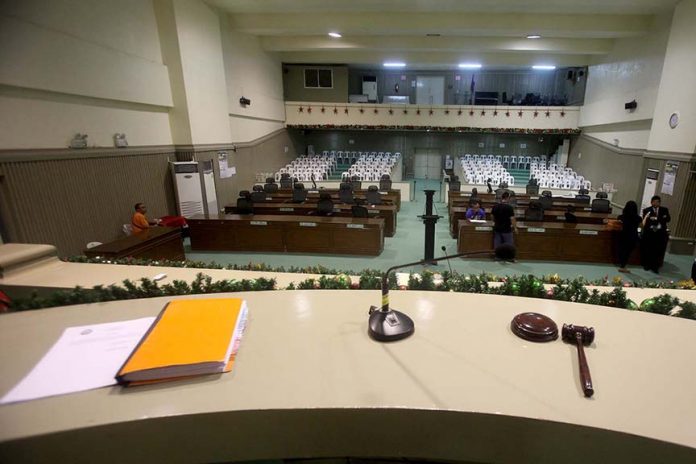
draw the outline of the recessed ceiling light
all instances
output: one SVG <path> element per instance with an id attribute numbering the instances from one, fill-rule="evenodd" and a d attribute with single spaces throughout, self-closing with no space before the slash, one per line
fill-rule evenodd
<path id="1" fill-rule="evenodd" d="M 384 68 L 385 67 L 392 67 L 396 68 L 405 67 L 406 65 L 405 63 L 401 62 L 387 62 L 383 63 Z"/>
<path id="2" fill-rule="evenodd" d="M 539 39 L 543 36 L 536 34 L 531 34 L 526 36 L 527 39 Z"/>
<path id="3" fill-rule="evenodd" d="M 460 68 L 467 69 L 479 69 L 483 66 L 481 64 L 477 63 L 461 63 L 457 66 Z"/>
<path id="4" fill-rule="evenodd" d="M 442 35 L 438 33 L 427 33 L 426 36 L 429 37 L 439 37 Z"/>
<path id="5" fill-rule="evenodd" d="M 341 38 L 343 36 L 340 33 L 336 32 L 330 32 L 327 34 L 331 37 L 337 38 Z"/>
<path id="6" fill-rule="evenodd" d="M 550 65 L 535 65 L 531 67 L 536 70 L 555 70 L 556 68 L 556 66 Z"/>

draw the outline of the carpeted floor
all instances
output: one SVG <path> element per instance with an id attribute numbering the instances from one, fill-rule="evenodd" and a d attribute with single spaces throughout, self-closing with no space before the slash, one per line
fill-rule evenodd
<path id="1" fill-rule="evenodd" d="M 186 255 L 188 259 L 229 264 L 263 263 L 278 267 L 321 265 L 335 269 L 358 271 L 365 269 L 386 269 L 397 264 L 418 261 L 424 257 L 424 226 L 418 216 L 424 214 L 425 200 L 424 189 L 435 189 L 435 212 L 443 217 L 436 226 L 435 257 L 444 255 L 440 247 L 445 247 L 448 254 L 456 253 L 456 240 L 449 236 L 446 204 L 438 202 L 440 185 L 438 181 L 417 180 L 415 192 L 415 201 L 402 203 L 398 218 L 396 236 L 385 239 L 384 253 L 375 257 L 358 257 L 280 253 L 240 253 L 218 252 L 192 252 L 186 244 Z M 665 259 L 665 264 L 658 276 L 639 267 L 631 267 L 631 274 L 619 274 L 615 266 L 603 264 L 588 264 L 564 262 L 524 261 L 509 264 L 488 260 L 458 259 L 428 267 L 433 270 L 448 270 L 450 265 L 457 272 L 470 273 L 488 272 L 498 275 L 532 274 L 541 275 L 558 273 L 562 278 L 573 278 L 581 275 L 590 280 L 621 275 L 626 279 L 638 282 L 645 280 L 681 280 L 689 277 L 693 258 L 689 256 L 668 254 Z M 423 267 L 414 267 L 412 271 L 418 271 Z"/>

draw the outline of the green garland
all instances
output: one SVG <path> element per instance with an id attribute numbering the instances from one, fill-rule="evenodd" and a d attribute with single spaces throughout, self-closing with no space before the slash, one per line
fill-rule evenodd
<path id="1" fill-rule="evenodd" d="M 425 271 L 420 274 L 409 274 L 409 285 L 398 289 L 460 292 L 550 299 L 637 310 L 696 320 L 696 304 L 685 302 L 666 294 L 647 299 L 638 306 L 628 298 L 624 289 L 618 287 L 609 292 L 589 291 L 578 278 L 566 285 L 559 283 L 552 289 L 546 290 L 542 280 L 530 275 L 506 279 L 500 286 L 490 287 L 488 274 L 471 275 L 443 272 L 442 279 L 436 281 L 435 274 L 429 271 Z M 178 280 L 159 286 L 157 282 L 144 278 L 137 283 L 125 279 L 123 285 L 97 286 L 90 289 L 79 287 L 69 290 L 55 292 L 44 298 L 35 294 L 28 298 L 11 300 L 9 310 L 16 311 L 46 308 L 58 306 L 157 297 L 251 291 L 276 290 L 276 279 L 228 280 L 213 281 L 212 277 L 199 273 L 191 284 Z M 288 286 L 287 290 L 302 289 L 381 289 L 381 272 L 362 275 L 359 285 L 352 283 L 349 275 L 343 274 L 333 276 L 323 275 L 317 279 L 311 278 Z M 396 275 L 392 273 L 389 279 L 390 288 L 397 289 Z"/>
<path id="2" fill-rule="evenodd" d="M 286 268 L 282 266 L 275 267 L 262 263 L 235 264 L 225 265 L 214 262 L 210 262 L 187 260 L 180 260 L 124 258 L 115 259 L 98 257 L 92 258 L 84 256 L 73 256 L 60 259 L 67 262 L 82 263 L 172 267 L 178 268 L 209 269 L 274 272 L 285 273 L 300 273 L 326 275 L 355 275 L 360 277 L 360 288 L 380 288 L 383 270 L 367 269 L 360 271 L 334 269 L 319 265 L 302 267 L 292 266 Z M 550 274 L 538 278 L 545 284 L 554 284 L 569 285 L 574 282 L 578 282 L 585 286 L 608 286 L 632 288 L 687 289 L 696 291 L 696 284 L 693 280 L 671 281 L 648 281 L 634 282 L 624 281 L 620 275 L 612 278 L 605 276 L 601 279 L 588 280 L 583 277 L 572 279 L 564 279 L 555 274 Z M 516 276 L 499 276 L 491 274 L 485 274 L 490 282 L 504 282 L 520 278 Z M 363 281 L 370 281 L 373 285 L 363 285 Z"/>

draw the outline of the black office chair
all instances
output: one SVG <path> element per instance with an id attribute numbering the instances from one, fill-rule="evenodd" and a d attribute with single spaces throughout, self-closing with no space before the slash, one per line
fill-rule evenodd
<path id="1" fill-rule="evenodd" d="M 530 184 L 526 185 L 526 193 L 532 195 L 538 195 L 539 193 L 539 186 L 536 184 Z"/>
<path id="2" fill-rule="evenodd" d="M 599 199 L 608 199 L 608 193 L 606 192 L 599 192 L 596 194 L 596 198 Z"/>
<path id="3" fill-rule="evenodd" d="M 252 203 L 256 203 L 265 202 L 266 200 L 266 194 L 263 189 L 263 186 L 259 185 L 254 185 L 252 191 L 250 198 L 252 202 Z"/>
<path id="4" fill-rule="evenodd" d="M 379 190 L 382 191 L 386 191 L 391 190 L 392 186 L 392 182 L 389 175 L 387 174 L 383 174 L 379 182 Z"/>
<path id="5" fill-rule="evenodd" d="M 552 192 L 548 190 L 545 190 L 541 192 L 541 196 L 544 197 L 552 197 Z"/>
<path id="6" fill-rule="evenodd" d="M 596 199 L 592 201 L 591 207 L 591 211 L 601 213 L 607 213 L 611 212 L 611 208 L 610 203 L 608 199 Z"/>
<path id="7" fill-rule="evenodd" d="M 341 182 L 339 186 L 339 200 L 343 203 L 350 204 L 354 204 L 353 197 L 353 191 L 352 184 L 347 182 Z"/>
<path id="8" fill-rule="evenodd" d="M 544 210 L 542 205 L 540 201 L 531 201 L 528 208 L 525 211 L 524 219 L 528 222 L 532 221 L 537 222 L 544 221 Z"/>
<path id="9" fill-rule="evenodd" d="M 291 178 L 290 179 L 290 174 L 286 173 L 282 173 L 281 175 L 280 184 L 280 188 L 283 189 L 291 189 L 293 185 L 293 182 Z"/>
<path id="10" fill-rule="evenodd" d="M 244 215 L 254 214 L 253 207 L 253 203 L 251 199 L 251 195 L 250 192 L 245 190 L 239 192 L 239 197 L 236 204 L 236 210 L 237 214 Z"/>
<path id="11" fill-rule="evenodd" d="M 296 183 L 293 188 L 292 197 L 292 203 L 302 203 L 306 201 L 307 195 L 307 191 L 302 183 Z"/>
<path id="12" fill-rule="evenodd" d="M 334 204 L 329 193 L 320 193 L 320 197 L 318 203 L 317 202 L 316 214 L 322 216 L 329 216 L 333 214 Z"/>
<path id="13" fill-rule="evenodd" d="M 352 190 L 360 190 L 361 188 L 361 181 L 358 176 L 352 176 L 351 179 Z"/>
<path id="14" fill-rule="evenodd" d="M 567 211 L 564 214 L 566 223 L 576 223 L 578 222 L 577 217 L 574 213 Z"/>
<path id="15" fill-rule="evenodd" d="M 589 195 L 589 190 L 584 188 L 580 188 L 578 194 L 583 195 Z"/>
<path id="16" fill-rule="evenodd" d="M 272 177 L 268 177 L 270 178 L 266 178 L 266 182 L 263 187 L 264 192 L 269 193 L 277 193 L 278 189 L 278 184 L 275 183 L 275 179 Z"/>
<path id="17" fill-rule="evenodd" d="M 517 206 L 517 199 L 516 194 L 514 191 L 507 188 L 506 187 L 505 192 L 507 192 L 509 196 L 508 203 L 512 206 L 514 207 Z"/>
<path id="18" fill-rule="evenodd" d="M 449 190 L 455 192 L 460 192 L 461 190 L 461 182 L 455 177 L 456 180 L 450 180 L 449 186 Z"/>
<path id="19" fill-rule="evenodd" d="M 527 185 L 538 185 L 538 180 L 536 178 L 532 177 L 533 178 L 530 178 Z"/>
<path id="20" fill-rule="evenodd" d="M 361 218 L 368 218 L 369 216 L 368 210 L 366 207 L 359 205 L 354 205 L 351 207 L 352 217 Z"/>
<path id="21" fill-rule="evenodd" d="M 502 195 L 506 190 L 502 188 L 499 188 L 495 190 L 495 196 L 496 200 L 501 200 L 502 196 Z"/>
<path id="22" fill-rule="evenodd" d="M 366 199 L 368 204 L 373 205 L 378 205 L 382 204 L 382 199 L 378 189 L 376 186 L 369 186 L 366 195 Z"/>
<path id="23" fill-rule="evenodd" d="M 546 210 L 552 208 L 553 204 L 553 200 L 551 196 L 541 196 L 538 201 L 543 209 Z"/>

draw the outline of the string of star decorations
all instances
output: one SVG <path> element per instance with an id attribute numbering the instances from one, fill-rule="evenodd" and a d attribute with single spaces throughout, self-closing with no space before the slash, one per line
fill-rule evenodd
<path id="1" fill-rule="evenodd" d="M 522 119 L 525 113 L 530 113 L 534 118 L 541 117 L 550 118 L 553 113 L 557 113 L 563 119 L 567 114 L 565 109 L 556 109 L 546 108 L 542 113 L 537 106 L 528 110 L 518 109 L 516 115 Z M 499 107 L 488 108 L 490 114 L 494 117 L 502 116 L 509 118 L 514 115 L 507 107 L 504 112 L 500 114 Z M 471 118 L 478 114 L 482 117 L 487 116 L 487 107 L 482 107 L 481 110 L 470 108 L 467 113 Z M 442 111 L 444 115 L 449 115 L 453 112 L 449 108 L 441 109 L 428 108 L 427 115 L 432 117 L 437 112 Z M 298 112 L 311 114 L 313 107 L 309 106 L 298 106 Z M 392 115 L 397 114 L 393 107 L 388 107 L 385 114 Z M 457 117 L 466 114 L 460 106 L 455 113 Z M 367 108 L 362 106 L 355 108 L 360 114 L 364 114 Z M 413 113 L 418 116 L 425 115 L 418 106 Z M 380 107 L 372 107 L 372 114 L 380 114 Z M 349 114 L 350 110 L 349 107 L 343 107 L 343 114 Z M 404 108 L 401 113 L 408 116 L 409 108 Z M 337 105 L 333 109 L 333 114 L 337 115 L 339 112 Z M 321 105 L 320 110 L 321 113 L 326 113 L 326 108 Z"/>

